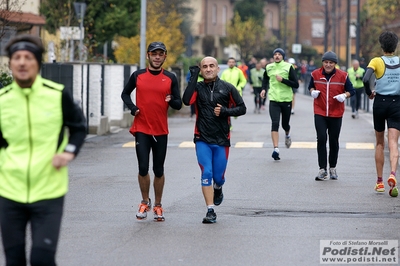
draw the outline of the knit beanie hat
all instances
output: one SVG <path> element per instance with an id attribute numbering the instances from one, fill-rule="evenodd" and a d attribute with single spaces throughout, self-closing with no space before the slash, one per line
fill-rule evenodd
<path id="1" fill-rule="evenodd" d="M 330 51 L 329 51 L 325 53 L 324 54 L 322 57 L 322 61 L 328 60 L 336 63 L 336 64 L 338 63 L 338 59 L 336 54 L 334 52 Z"/>
<path id="2" fill-rule="evenodd" d="M 281 48 L 276 48 L 273 52 L 273 56 L 276 52 L 280 53 L 283 57 L 284 60 L 285 56 L 285 53 L 283 49 Z"/>
<path id="3" fill-rule="evenodd" d="M 8 54 L 9 58 L 11 58 L 14 53 L 21 50 L 25 50 L 30 52 L 33 53 L 40 67 L 42 63 L 42 55 L 44 51 L 44 48 L 42 42 L 40 38 L 32 35 L 26 34 L 22 34 L 16 36 L 8 42 L 8 43 L 5 48 Z"/>

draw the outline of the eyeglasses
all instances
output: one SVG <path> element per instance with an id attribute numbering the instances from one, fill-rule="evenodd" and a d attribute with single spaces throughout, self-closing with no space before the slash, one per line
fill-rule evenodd
<path id="1" fill-rule="evenodd" d="M 166 53 L 162 51 L 160 52 L 149 52 L 150 55 L 154 57 L 158 55 L 158 56 L 162 57 L 166 55 Z"/>

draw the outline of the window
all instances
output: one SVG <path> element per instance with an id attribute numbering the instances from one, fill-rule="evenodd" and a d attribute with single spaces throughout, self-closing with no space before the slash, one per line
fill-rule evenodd
<path id="1" fill-rule="evenodd" d="M 217 24 L 217 6 L 215 3 L 212 7 L 212 23 L 213 25 Z"/>
<path id="2" fill-rule="evenodd" d="M 226 36 L 226 32 L 227 18 L 227 6 L 223 6 L 222 15 L 222 21 L 223 25 L 222 32 L 222 36 Z"/>
<path id="3" fill-rule="evenodd" d="M 350 27 L 349 30 L 350 38 L 356 38 L 357 34 L 357 32 L 356 21 L 351 21 L 350 25 L 348 26 Z"/>
<path id="4" fill-rule="evenodd" d="M 268 29 L 272 29 L 273 27 L 273 12 L 268 10 L 267 13 L 267 27 Z"/>
<path id="5" fill-rule="evenodd" d="M 11 38 L 12 38 L 16 35 L 17 31 L 18 30 L 14 27 L 6 26 L 2 26 L 4 29 L 4 34 L 0 41 L 0 46 L 1 48 L 0 55 L 4 55 L 2 56 L 8 55 L 4 48 L 5 48 L 6 44 L 7 45 Z"/>
<path id="6" fill-rule="evenodd" d="M 315 38 L 320 38 L 324 37 L 324 20 L 322 19 L 312 19 L 312 26 L 311 24 L 312 30 L 311 28 L 312 33 L 312 37 Z"/>

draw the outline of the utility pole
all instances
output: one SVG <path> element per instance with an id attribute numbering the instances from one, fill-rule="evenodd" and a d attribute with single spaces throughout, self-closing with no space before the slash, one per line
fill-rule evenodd
<path id="1" fill-rule="evenodd" d="M 299 44 L 299 39 L 300 23 L 300 14 L 299 7 L 300 9 L 299 1 L 301 0 L 297 0 L 296 3 L 296 28 L 295 43 L 298 44 Z M 297 53 L 295 55 L 295 60 L 298 65 L 298 63 L 299 57 Z"/>
<path id="2" fill-rule="evenodd" d="M 79 51 L 79 61 L 82 62 L 82 58 L 83 40 L 83 23 L 84 13 L 86 8 L 86 4 L 84 3 L 83 2 L 80 6 L 80 15 L 81 13 L 80 22 L 80 34 Z"/>
<path id="3" fill-rule="evenodd" d="M 284 0 L 284 30 L 283 43 L 283 47 L 282 47 L 285 52 L 286 52 L 286 47 L 287 43 L 286 45 L 287 39 L 287 0 Z"/>
<path id="4" fill-rule="evenodd" d="M 86 8 L 86 3 L 76 2 L 74 2 L 74 6 L 75 12 L 77 16 L 80 21 L 80 31 L 79 50 L 79 61 L 82 62 L 83 54 L 82 55 L 83 49 L 83 24 Z"/>
<path id="5" fill-rule="evenodd" d="M 328 49 L 328 40 L 329 24 L 329 18 L 328 5 L 328 1 L 325 1 L 325 26 L 324 43 L 324 51 L 325 53 Z"/>
<path id="6" fill-rule="evenodd" d="M 333 27 L 332 28 L 332 51 L 336 53 L 336 36 L 337 20 L 336 13 L 337 15 L 336 8 L 336 0 L 332 0 L 332 11 L 333 15 L 332 22 Z"/>
<path id="7" fill-rule="evenodd" d="M 146 51 L 146 30 L 147 18 L 146 13 L 147 1 L 145 0 L 141 0 L 141 18 L 140 37 L 140 68 L 142 69 L 146 67 L 146 57 L 145 59 Z"/>
<path id="8" fill-rule="evenodd" d="M 360 58 L 360 25 L 360 0 L 357 0 L 357 15 L 356 32 L 356 56 L 355 56 L 358 61 Z"/>
<path id="9" fill-rule="evenodd" d="M 341 0 L 338 0 L 338 9 L 337 22 L 338 28 L 337 48 L 337 52 L 339 59 L 341 55 L 341 27 L 342 15 L 341 4 Z"/>
<path id="10" fill-rule="evenodd" d="M 346 29 L 347 27 L 346 38 L 347 42 L 346 43 L 346 55 L 347 53 L 346 60 L 346 68 L 350 67 L 350 63 L 349 63 L 351 59 L 351 50 L 350 46 L 351 42 L 350 33 L 350 11 L 351 13 L 350 6 L 351 8 L 350 3 L 351 0 L 347 0 L 347 16 Z"/>

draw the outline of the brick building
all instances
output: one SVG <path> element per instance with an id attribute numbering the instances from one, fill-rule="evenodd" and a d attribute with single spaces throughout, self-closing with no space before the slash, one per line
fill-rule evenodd
<path id="1" fill-rule="evenodd" d="M 226 59 L 231 56 L 238 57 L 235 53 L 234 47 L 224 47 L 222 44 L 222 40 L 226 35 L 226 30 L 229 23 L 234 15 L 234 6 L 235 0 L 192 0 L 187 4 L 195 11 L 192 20 L 191 36 L 187 36 L 186 41 L 188 48 L 188 55 L 193 56 L 200 57 L 208 54 L 221 59 Z M 269 34 L 279 35 L 279 30 L 281 18 L 280 12 L 282 1 L 280 0 L 266 0 L 263 9 L 265 16 L 264 24 L 265 28 L 269 29 Z M 204 49 L 210 46 L 214 47 L 211 49 Z"/>
<path id="2" fill-rule="evenodd" d="M 357 13 L 357 6 L 358 0 L 349 0 L 350 8 L 350 42 L 347 44 L 347 10 L 348 0 L 285 0 L 287 4 L 287 48 L 291 51 L 292 44 L 297 42 L 305 46 L 311 46 L 321 54 L 325 53 L 324 49 L 325 37 L 327 41 L 327 50 L 331 50 L 337 53 L 342 63 L 345 62 L 347 57 L 347 45 L 349 46 L 351 57 L 354 58 L 356 53 L 356 37 Z M 360 10 L 367 0 L 360 0 Z M 328 32 L 326 29 L 325 24 L 328 24 Z M 326 3 L 328 4 L 326 11 Z"/>

